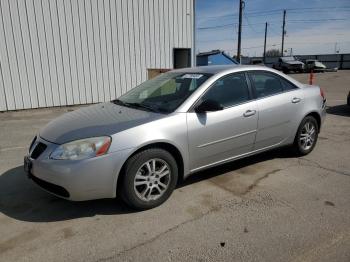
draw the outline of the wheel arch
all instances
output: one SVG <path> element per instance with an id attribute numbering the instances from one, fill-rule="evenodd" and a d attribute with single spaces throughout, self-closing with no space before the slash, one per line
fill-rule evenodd
<path id="1" fill-rule="evenodd" d="M 314 111 L 311 112 L 306 115 L 305 115 L 303 119 L 308 116 L 311 116 L 315 118 L 317 122 L 318 126 L 318 132 L 320 132 L 321 124 L 321 117 L 319 113 Z"/>
<path id="2" fill-rule="evenodd" d="M 308 116 L 311 116 L 315 118 L 317 122 L 318 126 L 318 132 L 320 132 L 321 122 L 321 117 L 319 113 L 315 111 L 313 111 L 306 113 L 299 121 L 299 122 L 296 128 L 293 132 L 292 135 L 294 134 L 293 138 L 293 142 L 294 142 L 297 135 L 298 130 L 300 125 L 304 119 Z"/>
<path id="3" fill-rule="evenodd" d="M 128 160 L 136 154 L 142 151 L 153 148 L 159 148 L 165 150 L 171 154 L 174 157 L 177 164 L 179 173 L 178 176 L 180 180 L 184 179 L 184 164 L 183 155 L 182 155 L 180 150 L 174 145 L 168 142 L 160 141 L 162 142 L 153 142 L 142 146 L 132 152 L 124 162 L 118 176 L 116 188 L 117 188 L 117 192 L 121 192 L 120 191 L 119 187 L 121 186 L 124 175 L 125 167 Z"/>

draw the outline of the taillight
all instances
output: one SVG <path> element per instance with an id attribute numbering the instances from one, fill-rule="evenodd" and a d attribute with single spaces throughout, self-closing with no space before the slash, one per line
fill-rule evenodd
<path id="1" fill-rule="evenodd" d="M 325 98 L 325 94 L 322 88 L 320 88 L 320 95 L 321 95 L 324 100 Z"/>

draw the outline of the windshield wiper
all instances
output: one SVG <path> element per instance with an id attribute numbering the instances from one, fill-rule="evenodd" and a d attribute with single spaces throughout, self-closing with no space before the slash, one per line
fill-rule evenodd
<path id="1" fill-rule="evenodd" d="M 125 105 L 128 106 L 139 108 L 146 109 L 148 111 L 156 112 L 158 113 L 159 111 L 152 107 L 144 104 L 138 103 L 130 103 L 124 102 Z"/>
<path id="2" fill-rule="evenodd" d="M 122 101 L 118 99 L 116 99 L 112 101 L 113 103 L 128 107 L 140 108 L 145 109 L 148 111 L 150 111 L 159 113 L 159 111 L 154 108 L 150 106 L 144 105 L 146 104 L 136 103 L 131 103 Z"/>
<path id="3" fill-rule="evenodd" d="M 118 99 L 113 100 L 111 102 L 115 104 L 124 105 L 125 105 L 125 102 L 122 101 Z"/>

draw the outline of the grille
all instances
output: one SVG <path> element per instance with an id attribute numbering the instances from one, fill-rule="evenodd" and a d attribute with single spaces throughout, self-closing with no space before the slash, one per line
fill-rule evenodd
<path id="1" fill-rule="evenodd" d="M 36 159 L 44 152 L 47 147 L 44 143 L 39 142 L 35 147 L 31 154 L 31 158 L 33 159 Z"/>

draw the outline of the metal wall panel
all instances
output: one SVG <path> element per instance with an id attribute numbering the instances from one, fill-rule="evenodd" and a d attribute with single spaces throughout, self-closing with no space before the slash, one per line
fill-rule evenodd
<path id="1" fill-rule="evenodd" d="M 6 95 L 5 91 L 3 78 L 2 73 L 1 64 L 0 66 L 0 111 L 6 111 L 8 106 L 7 107 Z"/>
<path id="2" fill-rule="evenodd" d="M 14 98 L 14 91 L 12 87 L 12 81 L 11 72 L 9 64 L 9 59 L 7 49 L 7 42 L 5 37 L 4 22 L 2 4 L 0 0 L 0 75 L 1 79 L 0 86 L 1 91 L 0 95 L 3 97 L 0 102 L 2 111 L 7 110 L 12 110 L 16 109 L 16 106 Z"/>
<path id="3" fill-rule="evenodd" d="M 193 0 L 0 0 L 0 111 L 102 102 L 114 99 L 147 79 L 147 69 L 171 69 L 173 65 L 173 48 L 193 48 Z"/>

